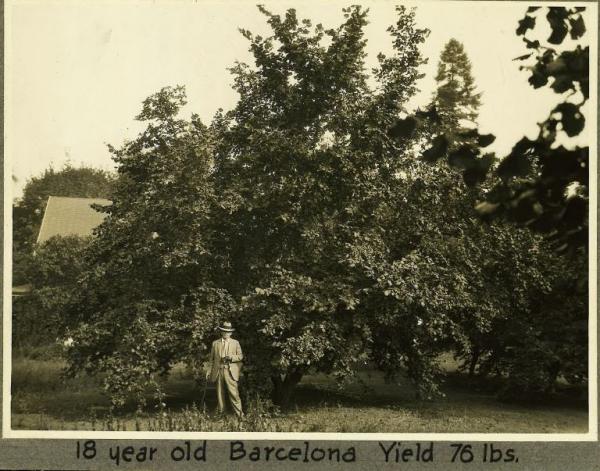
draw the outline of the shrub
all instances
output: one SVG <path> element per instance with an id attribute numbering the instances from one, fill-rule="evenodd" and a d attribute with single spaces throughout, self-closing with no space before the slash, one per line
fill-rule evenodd
<path id="1" fill-rule="evenodd" d="M 75 236 L 64 237 L 56 236 L 37 246 L 34 254 L 27 256 L 27 260 L 24 266 L 25 277 L 32 286 L 32 291 L 27 295 L 13 299 L 13 348 L 29 347 L 54 344 L 58 339 L 62 340 L 66 306 L 72 301 L 72 297 L 76 282 L 85 265 L 83 252 L 88 243 L 89 239 Z"/>

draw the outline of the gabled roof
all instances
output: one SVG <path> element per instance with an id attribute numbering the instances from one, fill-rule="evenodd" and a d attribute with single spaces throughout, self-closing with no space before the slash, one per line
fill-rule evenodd
<path id="1" fill-rule="evenodd" d="M 38 243 L 44 242 L 54 236 L 63 236 L 74 235 L 86 237 L 92 235 L 92 230 L 96 227 L 103 221 L 106 214 L 96 211 L 90 206 L 91 204 L 110 205 L 111 201 L 106 199 L 96 198 L 81 198 L 49 196 L 37 240 Z"/>

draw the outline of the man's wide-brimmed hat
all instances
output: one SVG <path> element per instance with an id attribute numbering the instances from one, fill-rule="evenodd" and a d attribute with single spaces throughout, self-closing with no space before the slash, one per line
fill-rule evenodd
<path id="1" fill-rule="evenodd" d="M 235 330 L 232 326 L 231 322 L 227 321 L 224 321 L 221 326 L 218 326 L 218 329 L 222 331 L 228 332 L 232 332 Z"/>

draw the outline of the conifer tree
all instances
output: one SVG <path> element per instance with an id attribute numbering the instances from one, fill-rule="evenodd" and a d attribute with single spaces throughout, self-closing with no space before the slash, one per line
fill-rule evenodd
<path id="1" fill-rule="evenodd" d="M 463 144 L 467 138 L 458 135 L 471 129 L 475 128 L 480 104 L 481 93 L 476 93 L 476 88 L 471 71 L 471 64 L 462 44 L 453 38 L 448 41 L 441 54 L 436 77 L 437 88 L 432 99 L 432 103 L 436 108 L 440 117 L 440 131 L 445 133 L 451 146 Z"/>

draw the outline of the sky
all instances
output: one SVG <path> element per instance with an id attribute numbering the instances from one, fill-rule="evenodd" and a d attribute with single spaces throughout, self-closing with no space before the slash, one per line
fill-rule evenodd
<path id="1" fill-rule="evenodd" d="M 51 165 L 58 169 L 67 162 L 77 165 L 84 164 L 108 170 L 114 169 L 106 144 L 117 146 L 136 136 L 143 126 L 133 118 L 140 112 L 142 100 L 165 86 L 186 85 L 188 100 L 183 116 L 196 112 L 207 123 L 218 108 L 229 109 L 235 105 L 237 95 L 231 88 L 232 78 L 227 69 L 237 61 L 252 63 L 247 43 L 238 30 L 238 26 L 263 35 L 270 32 L 264 18 L 251 1 L 96 1 L 12 0 L 6 7 L 6 63 L 5 116 L 6 176 L 12 179 L 12 197 L 19 197 L 27 180 L 40 174 Z M 534 90 L 527 82 L 527 73 L 519 70 L 519 63 L 511 60 L 527 52 L 515 30 L 528 4 L 520 2 L 481 2 L 421 1 L 405 5 L 416 6 L 418 26 L 432 30 L 421 50 L 429 63 L 422 68 L 426 76 L 419 84 L 421 92 L 410 104 L 415 106 L 430 101 L 439 56 L 444 45 L 452 37 L 464 44 L 478 91 L 483 93 L 479 118 L 481 132 L 494 132 L 498 139 L 489 149 L 504 156 L 523 135 L 534 137 L 537 133 L 537 123 L 544 120 L 558 98 L 548 89 Z M 369 24 L 365 31 L 369 68 L 375 65 L 377 52 L 391 52 L 391 38 L 385 29 L 395 21 L 394 2 L 381 0 L 359 2 L 370 9 Z M 295 7 L 299 16 L 330 28 L 343 22 L 342 8 L 358 1 L 301 1 L 262 2 L 271 12 L 283 14 L 287 8 Z M 589 140 L 591 131 L 588 125 L 579 140 Z M 597 30 L 588 23 L 597 15 L 587 15 L 588 30 Z"/>

